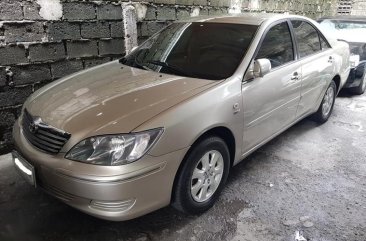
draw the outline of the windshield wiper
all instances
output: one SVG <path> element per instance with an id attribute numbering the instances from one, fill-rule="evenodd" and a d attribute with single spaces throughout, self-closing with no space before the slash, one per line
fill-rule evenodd
<path id="1" fill-rule="evenodd" d="M 174 66 L 171 65 L 166 62 L 153 60 L 153 61 L 146 62 L 149 64 L 153 64 L 159 66 L 161 66 L 170 70 L 177 73 L 178 74 L 185 76 L 195 77 L 194 76 L 194 75 L 190 73 L 188 74 L 184 71 L 178 67 Z"/>
<path id="2" fill-rule="evenodd" d="M 139 67 L 149 71 L 153 71 L 153 70 L 146 66 L 140 63 L 137 59 L 136 57 L 134 62 L 136 66 L 137 65 Z"/>

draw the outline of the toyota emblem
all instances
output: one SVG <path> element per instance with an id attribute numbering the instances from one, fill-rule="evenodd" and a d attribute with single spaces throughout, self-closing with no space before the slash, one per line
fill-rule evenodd
<path id="1" fill-rule="evenodd" d="M 40 120 L 38 119 L 34 119 L 29 125 L 29 131 L 34 134 L 38 131 L 39 125 Z"/>

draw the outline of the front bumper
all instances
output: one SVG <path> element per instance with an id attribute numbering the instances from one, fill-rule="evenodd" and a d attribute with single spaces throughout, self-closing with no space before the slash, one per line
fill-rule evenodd
<path id="1" fill-rule="evenodd" d="M 72 161 L 64 158 L 64 153 L 60 153 L 56 155 L 52 155 L 41 152 L 30 144 L 28 142 L 23 135 L 18 123 L 14 125 L 13 134 L 16 151 L 25 159 L 34 166 L 37 186 L 69 205 L 93 216 L 108 220 L 119 221 L 131 219 L 153 211 L 163 207 L 169 205 L 175 176 L 181 162 L 188 148 L 157 157 L 147 155 L 141 159 L 133 163 L 127 165 L 111 167 L 91 165 Z"/>

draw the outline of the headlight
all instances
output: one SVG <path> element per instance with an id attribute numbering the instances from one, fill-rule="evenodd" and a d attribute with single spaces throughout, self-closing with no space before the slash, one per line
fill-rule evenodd
<path id="1" fill-rule="evenodd" d="M 65 158 L 76 161 L 97 165 L 113 166 L 131 163 L 139 159 L 154 145 L 161 135 L 164 129 L 162 128 L 136 133 L 112 135 L 98 136 L 88 138 L 80 142 L 76 145 L 66 154 Z"/>

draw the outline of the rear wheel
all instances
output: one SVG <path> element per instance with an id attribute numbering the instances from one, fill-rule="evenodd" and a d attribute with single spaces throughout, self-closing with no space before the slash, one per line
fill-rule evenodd
<path id="1" fill-rule="evenodd" d="M 184 162 L 181 170 L 177 177 L 174 190 L 172 206 L 183 213 L 195 214 L 203 212 L 209 209 L 217 199 L 228 177 L 230 165 L 230 156 L 228 148 L 225 142 L 220 137 L 213 136 L 202 140 L 193 147 Z"/>
<path id="2" fill-rule="evenodd" d="M 318 122 L 319 123 L 325 123 L 329 118 L 332 112 L 336 96 L 336 90 L 337 88 L 335 83 L 332 79 L 332 81 L 326 91 L 321 104 L 319 108 L 316 113 L 312 116 L 314 121 Z"/>

